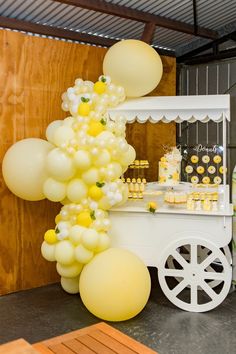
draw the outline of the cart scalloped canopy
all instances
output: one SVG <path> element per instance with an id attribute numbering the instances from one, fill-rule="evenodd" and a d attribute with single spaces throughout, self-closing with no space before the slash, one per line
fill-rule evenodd
<path id="1" fill-rule="evenodd" d="M 132 123 L 136 121 L 140 123 L 144 123 L 147 121 L 154 123 L 161 121 L 167 123 L 172 122 L 181 123 L 185 121 L 192 123 L 198 121 L 206 123 L 210 120 L 218 123 L 224 120 L 230 120 L 230 95 L 226 94 L 227 95 L 210 95 L 188 96 L 165 96 L 145 97 L 134 99 L 129 99 L 115 108 L 109 109 L 109 114 L 112 119 L 119 114 L 124 115 L 126 118 L 128 123 Z"/>

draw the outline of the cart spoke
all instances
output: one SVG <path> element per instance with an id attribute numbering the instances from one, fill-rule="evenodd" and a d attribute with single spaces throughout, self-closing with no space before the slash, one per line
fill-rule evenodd
<path id="1" fill-rule="evenodd" d="M 185 273 L 184 270 L 172 269 L 167 269 L 165 268 L 164 272 L 164 276 L 166 277 L 170 276 L 168 277 L 179 277 L 183 278 L 185 277 Z"/>
<path id="2" fill-rule="evenodd" d="M 193 305 L 197 305 L 198 303 L 198 288 L 197 284 L 191 284 L 191 304 Z"/>
<path id="3" fill-rule="evenodd" d="M 186 288 L 189 283 L 186 279 L 183 279 L 178 285 L 171 290 L 171 292 L 173 296 L 177 296 L 182 290 Z"/>
<path id="4" fill-rule="evenodd" d="M 223 280 L 225 279 L 225 275 L 224 272 L 220 273 L 214 272 L 204 272 L 203 274 L 203 278 L 206 279 L 210 279 L 214 280 L 212 279 L 219 280 Z"/>
<path id="5" fill-rule="evenodd" d="M 198 250 L 198 246 L 195 244 L 191 244 L 191 248 L 190 261 L 192 265 L 196 265 L 198 262 L 197 263 Z"/>
<path id="6" fill-rule="evenodd" d="M 204 281 L 202 281 L 200 285 L 201 287 L 212 300 L 217 296 L 217 292 L 216 294 L 209 285 Z"/>
<path id="7" fill-rule="evenodd" d="M 215 253 L 216 252 L 212 252 L 203 262 L 201 262 L 200 266 L 204 269 L 206 269 L 217 257 Z"/>
<path id="8" fill-rule="evenodd" d="M 177 262 L 184 268 L 190 265 L 189 264 L 185 259 L 184 259 L 180 253 L 175 250 L 173 250 L 172 253 L 172 255 Z"/>

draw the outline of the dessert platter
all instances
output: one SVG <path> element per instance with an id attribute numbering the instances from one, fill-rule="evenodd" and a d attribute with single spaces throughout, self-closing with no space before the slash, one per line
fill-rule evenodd
<path id="1" fill-rule="evenodd" d="M 113 246 L 126 248 L 137 254 L 146 264 L 157 268 L 160 286 L 167 297 L 173 304 L 186 311 L 199 312 L 209 311 L 222 303 L 229 291 L 232 279 L 232 259 L 229 244 L 232 238 L 232 222 L 233 208 L 229 198 L 229 188 L 227 184 L 226 153 L 227 122 L 230 118 L 230 104 L 229 95 L 204 96 L 146 97 L 130 100 L 109 111 L 111 117 L 120 114 L 126 116 L 128 124 L 137 121 L 143 123 L 148 120 L 154 123 L 161 121 L 166 123 L 171 122 L 178 124 L 184 122 L 193 123 L 197 121 L 206 123 L 210 120 L 216 124 L 222 123 L 222 147 L 218 149 L 201 153 L 195 150 L 186 161 L 183 157 L 181 147 L 172 146 L 168 148 L 158 162 L 157 180 L 147 183 L 143 175 L 124 179 L 128 186 L 129 192 L 129 200 L 123 205 L 110 210 L 110 215 L 112 224 Z M 150 213 L 146 206 L 149 201 L 157 203 L 155 211 Z"/>

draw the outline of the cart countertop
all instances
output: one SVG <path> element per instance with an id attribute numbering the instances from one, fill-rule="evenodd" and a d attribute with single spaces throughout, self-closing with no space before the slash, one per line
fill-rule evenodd
<path id="1" fill-rule="evenodd" d="M 156 214 L 177 214 L 192 215 L 215 216 L 233 216 L 233 204 L 228 204 L 227 207 L 221 210 L 221 209 L 217 211 L 203 211 L 205 210 L 198 211 L 194 211 L 188 210 L 183 206 L 173 205 L 164 205 L 156 209 L 155 215 Z M 147 209 L 147 203 L 142 200 L 128 200 L 126 203 L 121 206 L 110 209 L 110 213 L 111 212 L 144 213 L 150 213 Z"/>

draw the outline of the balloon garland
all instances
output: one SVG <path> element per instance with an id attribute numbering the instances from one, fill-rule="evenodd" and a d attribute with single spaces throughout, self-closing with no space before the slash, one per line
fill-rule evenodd
<path id="1" fill-rule="evenodd" d="M 161 60 L 158 54 L 152 47 L 141 41 L 135 40 L 124 40 L 117 43 L 107 51 L 103 64 L 104 75 L 100 76 L 97 82 L 85 81 L 79 78 L 62 96 L 62 109 L 70 114 L 66 119 L 52 121 L 46 129 L 46 140 L 34 138 L 24 139 L 11 146 L 4 156 L 2 168 L 4 179 L 9 189 L 17 196 L 25 200 L 36 201 L 46 198 L 54 202 L 59 202 L 63 205 L 55 220 L 55 229 L 46 230 L 41 248 L 42 256 L 49 261 L 56 261 L 56 268 L 61 278 L 62 289 L 72 294 L 80 292 L 82 301 L 91 313 L 105 320 L 117 321 L 129 319 L 141 311 L 147 302 L 150 291 L 150 276 L 144 263 L 138 257 L 123 249 L 108 249 L 110 245 L 109 229 L 111 224 L 107 212 L 112 206 L 124 203 L 128 197 L 128 190 L 120 177 L 135 159 L 135 151 L 125 138 L 126 118 L 120 115 L 111 120 L 106 110 L 119 104 L 127 97 L 139 97 L 150 92 L 159 84 L 163 71 Z M 110 75 L 113 79 L 114 83 L 111 82 Z"/>
<path id="2" fill-rule="evenodd" d="M 55 147 L 46 155 L 46 167 L 48 176 L 43 185 L 43 192 L 46 198 L 55 202 L 60 202 L 64 205 L 55 220 L 56 227 L 47 231 L 44 236 L 44 241 L 41 248 L 42 254 L 47 261 L 57 261 L 56 269 L 62 278 L 61 285 L 67 292 L 78 293 L 79 275 L 84 265 L 91 261 L 94 255 L 108 248 L 110 244 L 108 233 L 110 226 L 107 210 L 116 204 L 125 202 L 127 198 L 127 190 L 120 177 L 135 158 L 135 150 L 125 141 L 125 129 L 126 119 L 122 116 L 118 116 L 112 121 L 106 111 L 110 107 L 114 107 L 125 99 L 124 89 L 113 84 L 108 76 L 100 76 L 96 83 L 76 79 L 74 87 L 69 87 L 62 97 L 62 110 L 70 112 L 71 115 L 62 121 L 58 120 L 49 124 L 46 131 L 47 140 Z"/>

